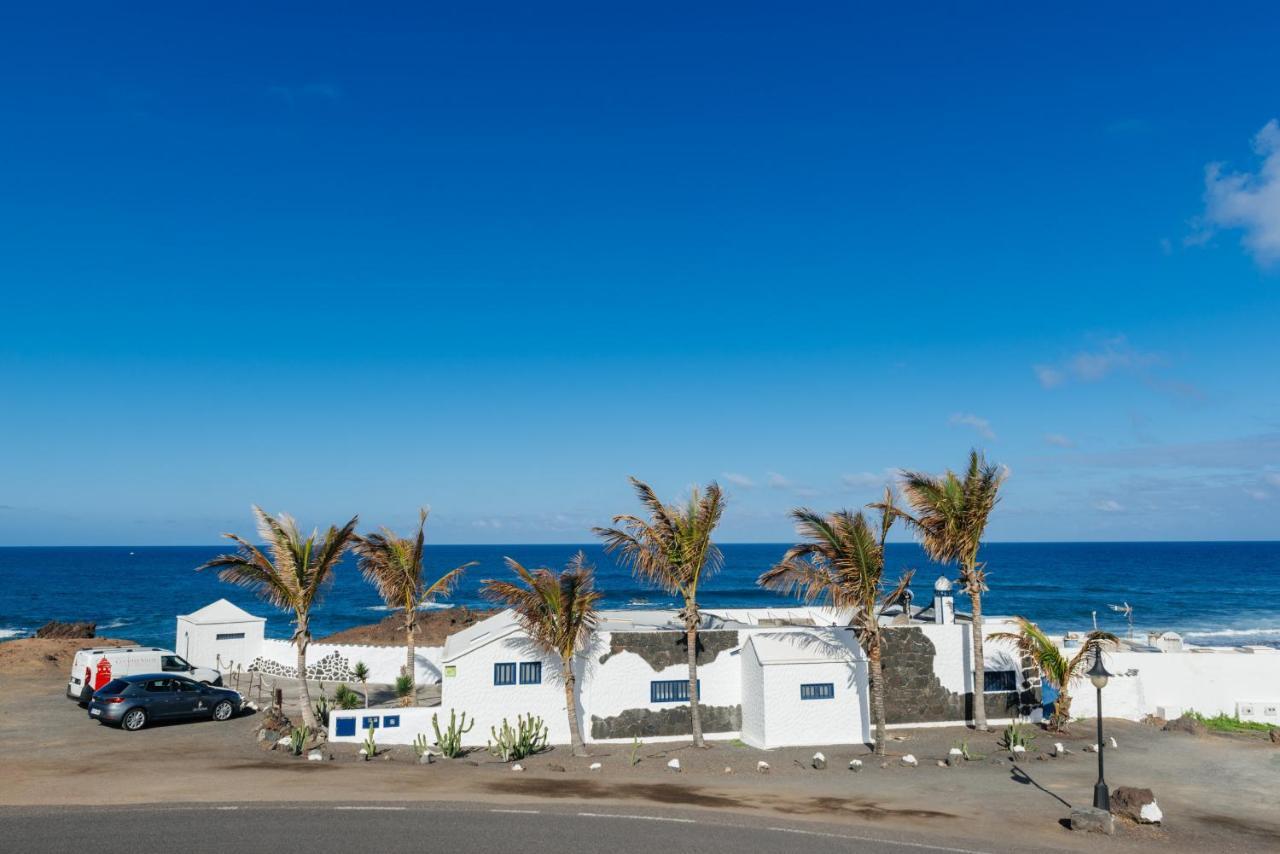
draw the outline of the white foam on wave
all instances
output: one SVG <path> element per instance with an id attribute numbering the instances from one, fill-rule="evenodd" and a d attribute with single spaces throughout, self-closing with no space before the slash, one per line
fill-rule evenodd
<path id="1" fill-rule="evenodd" d="M 1280 627 L 1261 627 L 1246 629 L 1232 629 L 1193 631 L 1180 632 L 1184 638 L 1199 637 L 1197 638 L 1264 636 L 1280 636 Z"/>
<path id="2" fill-rule="evenodd" d="M 26 635 L 26 631 L 22 629 L 6 628 L 0 628 L 0 639 L 4 639 Z"/>
<path id="3" fill-rule="evenodd" d="M 122 618 L 116 618 L 116 619 L 98 626 L 99 629 L 108 629 L 119 628 L 127 625 L 132 621 Z"/>
<path id="4" fill-rule="evenodd" d="M 418 610 L 439 610 L 450 609 L 456 607 L 453 603 L 426 602 L 418 606 Z M 367 610 L 379 611 L 383 612 L 392 611 L 398 611 L 403 609 L 397 607 L 395 608 L 385 605 L 377 605 L 375 606 L 368 606 Z"/>

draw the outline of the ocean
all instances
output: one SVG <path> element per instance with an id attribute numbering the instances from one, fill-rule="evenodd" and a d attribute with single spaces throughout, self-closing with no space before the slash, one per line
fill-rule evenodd
<path id="1" fill-rule="evenodd" d="M 1180 631 L 1189 642 L 1206 645 L 1280 644 L 1280 542 L 991 543 L 983 548 L 991 590 L 984 599 L 985 614 L 1028 616 L 1050 632 L 1090 629 L 1096 614 L 1097 626 L 1121 634 L 1128 631 L 1127 619 L 1109 606 L 1131 604 L 1136 638 L 1151 629 Z M 268 636 L 289 638 L 289 618 L 240 588 L 220 582 L 213 572 L 195 573 L 194 568 L 227 548 L 221 546 L 143 547 L 0 547 L 0 639 L 23 636 L 50 619 L 97 621 L 99 634 L 169 647 L 174 642 L 175 617 L 223 597 L 267 619 Z M 449 603 L 483 607 L 480 581 L 508 574 L 502 557 L 509 554 L 527 566 L 561 566 L 580 547 L 597 566 L 597 584 L 609 608 L 674 606 L 675 601 L 637 581 L 594 545 L 427 546 L 428 575 L 473 560 L 477 561 Z M 781 556 L 787 544 L 724 544 L 725 569 L 703 582 L 700 598 L 704 607 L 753 607 L 793 604 L 793 600 L 756 587 L 755 578 Z M 386 617 L 387 610 L 347 557 L 312 618 L 315 637 Z M 912 586 L 916 604 L 927 604 L 939 573 L 955 578 L 955 569 L 930 564 L 915 543 L 890 544 L 886 561 L 894 574 L 907 566 L 918 569 Z M 957 608 L 968 610 L 967 598 L 957 594 Z"/>

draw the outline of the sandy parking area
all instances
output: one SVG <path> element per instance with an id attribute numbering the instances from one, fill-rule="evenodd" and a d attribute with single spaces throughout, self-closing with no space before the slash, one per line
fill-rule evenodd
<path id="1" fill-rule="evenodd" d="M 996 746 L 996 735 L 955 728 L 899 731 L 890 766 L 884 769 L 861 747 L 802 748 L 764 752 L 724 742 L 702 751 L 685 745 L 645 744 L 636 765 L 630 763 L 631 745 L 595 746 L 590 760 L 575 759 L 559 749 L 525 760 L 526 772 L 516 773 L 481 750 L 464 759 L 419 766 L 408 748 L 396 748 L 369 762 L 358 759 L 352 746 L 340 744 L 324 750 L 331 759 L 317 763 L 262 749 L 255 739 L 256 715 L 221 723 L 209 721 L 161 725 L 133 734 L 99 725 L 63 695 L 62 674 L 0 674 L 0 805 L 378 801 L 584 802 L 769 814 L 787 818 L 906 829 L 944 845 L 984 839 L 1010 846 L 1081 849 L 1099 845 L 1059 826 L 1070 805 L 1090 799 L 1097 758 L 1082 751 L 1092 727 L 1077 725 L 1075 737 L 1062 739 L 1077 752 L 1061 759 L 1038 759 L 1039 749 L 1018 765 Z M 1280 847 L 1280 820 L 1275 793 L 1280 790 L 1280 749 L 1260 738 L 1199 737 L 1162 732 L 1145 725 L 1116 721 L 1106 724 L 1121 746 L 1107 755 L 1109 783 L 1153 787 L 1168 819 L 1163 827 L 1124 826 L 1107 847 L 1254 851 Z M 962 738 L 983 758 L 954 769 L 937 767 L 936 761 Z M 826 752 L 829 768 L 815 771 L 808 762 L 816 748 Z M 919 768 L 902 767 L 896 759 L 909 751 L 919 759 Z M 677 775 L 665 767 L 670 758 L 679 757 L 684 768 Z M 848 771 L 848 762 L 857 756 L 866 763 L 860 773 Z M 1054 739 L 1042 733 L 1035 747 L 1047 749 Z M 768 775 L 754 771 L 761 758 L 772 766 Z M 604 764 L 600 772 L 586 769 L 593 760 Z"/>

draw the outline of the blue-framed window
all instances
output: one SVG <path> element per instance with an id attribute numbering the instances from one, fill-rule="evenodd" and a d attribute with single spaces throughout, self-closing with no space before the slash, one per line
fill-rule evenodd
<path id="1" fill-rule="evenodd" d="M 800 696 L 801 700 L 813 700 L 834 699 L 834 683 L 809 683 L 800 685 Z"/>
<path id="2" fill-rule="evenodd" d="M 362 730 L 367 730 L 371 727 L 378 728 L 379 724 L 379 718 L 376 714 L 371 716 L 363 716 L 361 723 Z"/>
<path id="3" fill-rule="evenodd" d="M 542 680 L 542 662 L 521 662 L 519 666 L 519 683 L 523 685 L 526 684 L 540 684 Z"/>
<path id="4" fill-rule="evenodd" d="M 384 715 L 382 718 L 382 728 L 398 728 L 400 725 L 400 715 Z"/>
<path id="5" fill-rule="evenodd" d="M 997 693 L 1016 692 L 1018 688 L 1018 672 L 1010 670 L 1001 670 L 999 671 L 986 671 L 984 679 L 984 693 Z"/>
<path id="6" fill-rule="evenodd" d="M 651 681 L 650 703 L 689 702 L 689 696 L 688 689 L 689 683 L 687 679 L 680 680 L 661 680 Z M 700 679 L 697 690 L 700 700 Z"/>
<path id="7" fill-rule="evenodd" d="M 356 718 L 352 716 L 344 716 L 336 718 L 335 732 L 337 737 L 348 736 L 354 736 L 356 733 Z"/>
<path id="8" fill-rule="evenodd" d="M 513 685 L 517 684 L 517 666 L 515 662 L 509 663 L 494 663 L 494 685 L 498 686 Z"/>

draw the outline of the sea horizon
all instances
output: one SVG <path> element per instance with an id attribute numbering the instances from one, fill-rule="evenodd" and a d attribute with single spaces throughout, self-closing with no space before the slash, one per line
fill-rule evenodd
<path id="1" fill-rule="evenodd" d="M 1269 580 L 1280 576 L 1280 540 L 1193 541 L 993 541 L 983 546 L 990 587 L 983 600 L 986 615 L 1024 615 L 1054 633 L 1099 627 L 1125 636 L 1130 630 L 1128 620 L 1111 606 L 1133 606 L 1133 637 L 1143 639 L 1147 630 L 1178 630 L 1190 643 L 1224 646 L 1252 644 L 1280 647 L 1280 593 Z M 289 616 L 263 603 L 247 590 L 220 582 L 213 572 L 196 573 L 195 567 L 231 547 L 231 543 L 203 545 L 0 546 L 0 581 L 10 593 L 0 604 L 0 640 L 29 634 L 48 620 L 95 620 L 99 634 L 165 646 L 172 645 L 176 617 L 223 597 L 268 620 L 268 636 L 289 637 Z M 560 566 L 581 548 L 597 566 L 597 582 L 606 609 L 677 607 L 675 599 L 642 583 L 605 554 L 600 543 L 507 543 L 503 544 L 428 544 L 425 560 L 428 579 L 470 560 L 478 561 L 450 598 L 431 607 L 490 607 L 479 591 L 481 581 L 508 572 L 502 559 L 509 555 L 530 566 Z M 721 543 L 726 566 L 703 583 L 699 602 L 704 608 L 779 607 L 798 604 L 794 598 L 759 588 L 754 581 L 791 543 Z M 390 610 L 361 578 L 348 554 L 312 617 L 315 637 L 382 620 Z M 938 575 L 956 579 L 956 567 L 932 564 L 915 542 L 890 542 L 887 548 L 887 578 L 914 568 L 911 587 L 916 605 L 928 604 Z M 968 598 L 957 590 L 957 609 L 968 611 Z"/>

